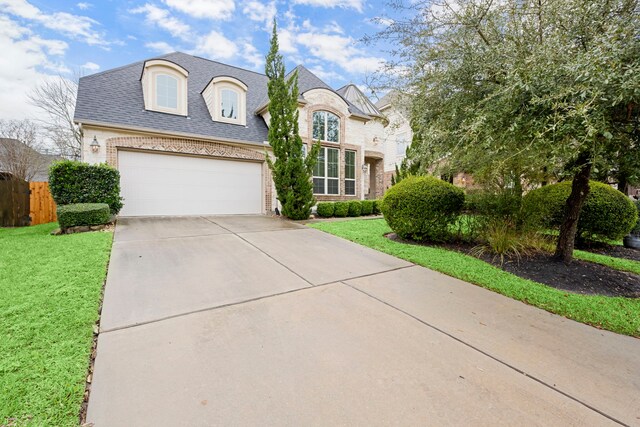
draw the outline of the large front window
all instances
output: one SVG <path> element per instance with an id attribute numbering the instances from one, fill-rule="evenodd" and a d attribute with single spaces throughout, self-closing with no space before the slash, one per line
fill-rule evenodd
<path id="1" fill-rule="evenodd" d="M 162 108 L 177 109 L 178 99 L 178 80 L 174 77 L 164 74 L 159 74 L 156 78 L 156 102 L 157 106 Z"/>
<path id="2" fill-rule="evenodd" d="M 347 150 L 345 153 L 345 195 L 356 195 L 356 152 Z"/>
<path id="3" fill-rule="evenodd" d="M 339 150 L 334 148 L 322 147 L 319 152 L 318 159 L 313 171 L 313 190 L 314 194 L 339 195 Z"/>
<path id="4" fill-rule="evenodd" d="M 322 141 L 339 143 L 339 136 L 340 120 L 336 115 L 326 111 L 317 111 L 313 113 L 313 139 Z"/>

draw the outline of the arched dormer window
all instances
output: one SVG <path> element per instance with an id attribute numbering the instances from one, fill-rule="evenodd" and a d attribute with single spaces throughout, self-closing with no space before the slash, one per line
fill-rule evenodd
<path id="1" fill-rule="evenodd" d="M 188 115 L 187 98 L 187 84 L 188 72 L 180 66 L 172 62 L 164 60 L 152 60 L 145 62 L 143 73 L 141 79 L 143 90 L 145 106 L 146 110 L 156 111 L 184 116 Z"/>
<path id="2" fill-rule="evenodd" d="M 202 93 L 204 99 L 213 121 L 242 125 L 246 125 L 246 98 L 247 86 L 239 80 L 228 76 L 220 76 L 212 79 Z"/>
<path id="3" fill-rule="evenodd" d="M 339 143 L 340 123 L 340 118 L 336 115 L 327 111 L 315 111 L 312 118 L 313 126 L 313 131 L 312 136 L 313 140 L 327 142 Z"/>

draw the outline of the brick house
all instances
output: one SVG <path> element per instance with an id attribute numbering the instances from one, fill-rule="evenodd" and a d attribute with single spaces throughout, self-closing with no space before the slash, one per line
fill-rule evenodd
<path id="1" fill-rule="evenodd" d="M 120 170 L 122 195 L 125 199 L 124 216 L 223 214 L 257 214 L 273 212 L 277 202 L 270 171 L 264 159 L 270 150 L 267 140 L 269 113 L 266 75 L 177 52 L 80 78 L 74 119 L 82 128 L 84 136 L 82 159 L 90 163 L 107 162 Z M 299 127 L 305 151 L 312 142 L 320 141 L 322 147 L 313 176 L 314 192 L 318 200 L 356 200 L 381 197 L 385 189 L 385 174 L 398 157 L 387 158 L 389 152 L 387 131 L 389 120 L 358 88 L 350 84 L 336 91 L 304 67 L 298 65 L 299 91 Z"/>

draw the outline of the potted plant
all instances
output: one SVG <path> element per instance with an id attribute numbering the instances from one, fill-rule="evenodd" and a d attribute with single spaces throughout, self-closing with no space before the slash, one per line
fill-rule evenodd
<path id="1" fill-rule="evenodd" d="M 625 247 L 630 248 L 636 249 L 640 249 L 640 217 L 635 226 L 628 236 L 624 236 L 623 243 Z M 638 209 L 640 215 L 640 199 L 634 203 Z"/>

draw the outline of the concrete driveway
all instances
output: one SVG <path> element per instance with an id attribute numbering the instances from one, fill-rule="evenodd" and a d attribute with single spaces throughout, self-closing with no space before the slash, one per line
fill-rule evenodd
<path id="1" fill-rule="evenodd" d="M 332 425 L 640 425 L 640 340 L 613 334 L 567 320 L 480 288 L 315 230 L 270 217 L 229 217 L 131 218 L 119 219 L 110 263 L 87 420 L 97 426 Z"/>

